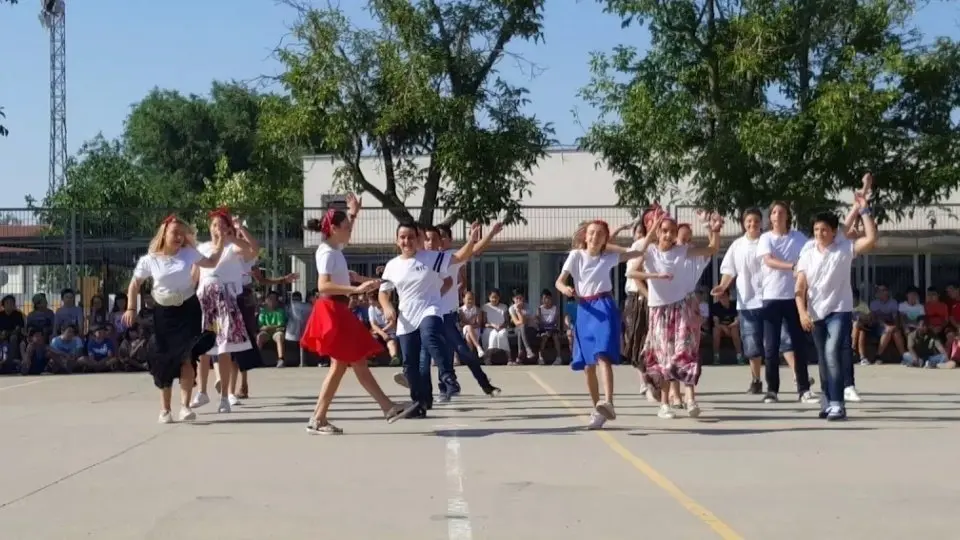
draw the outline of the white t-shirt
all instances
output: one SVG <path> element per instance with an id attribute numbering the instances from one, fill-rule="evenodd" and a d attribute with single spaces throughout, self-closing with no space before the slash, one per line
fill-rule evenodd
<path id="1" fill-rule="evenodd" d="M 368 318 L 371 323 L 375 323 L 381 330 L 387 326 L 387 322 L 384 314 L 381 308 L 375 305 L 370 305 L 368 308 Z M 395 329 L 390 329 L 385 332 L 389 335 L 395 335 Z"/>
<path id="2" fill-rule="evenodd" d="M 918 318 L 925 315 L 925 309 L 924 304 L 919 302 L 914 305 L 912 305 L 906 302 L 899 303 L 898 312 L 903 315 L 906 320 L 905 325 L 911 330 L 916 327 Z"/>
<path id="3" fill-rule="evenodd" d="M 452 285 L 447 292 L 443 294 L 441 307 L 444 314 L 452 313 L 456 312 L 459 306 L 459 274 L 461 267 L 466 263 L 460 262 L 461 263 L 449 264 L 447 270 L 445 277 L 450 277 L 452 280 Z M 449 256 L 455 254 L 456 250 L 451 249 L 446 251 Z"/>
<path id="4" fill-rule="evenodd" d="M 499 304 L 495 306 L 487 303 L 481 307 L 485 317 L 485 323 L 497 326 L 506 326 L 506 324 L 508 313 L 508 307 L 504 304 Z"/>
<path id="5" fill-rule="evenodd" d="M 794 298 L 796 281 L 792 270 L 776 270 L 766 265 L 762 260 L 764 256 L 770 255 L 777 259 L 789 263 L 797 263 L 803 247 L 809 240 L 805 235 L 792 229 L 787 234 L 781 235 L 769 231 L 762 234 L 759 239 L 756 254 L 761 263 L 762 275 L 762 282 L 761 295 L 764 300 L 781 300 Z"/>
<path id="6" fill-rule="evenodd" d="M 236 288 L 232 293 L 237 294 L 242 286 L 243 276 L 245 272 L 245 264 L 237 246 L 230 244 L 224 246 L 221 256 L 215 268 L 199 268 L 199 282 L 201 286 L 209 281 L 218 281 L 231 289 Z M 210 257 L 214 251 L 213 242 L 204 242 L 197 247 L 197 251 L 206 257 Z"/>
<path id="7" fill-rule="evenodd" d="M 192 265 L 206 258 L 192 246 L 184 246 L 179 249 L 177 253 L 172 256 L 148 253 L 139 259 L 134 270 L 134 276 L 138 279 L 153 278 L 153 289 L 160 295 L 178 294 L 187 297 L 194 295 L 194 287 L 192 277 Z"/>
<path id="8" fill-rule="evenodd" d="M 611 277 L 611 272 L 619 263 L 619 254 L 606 252 L 596 256 L 592 256 L 585 250 L 571 250 L 561 270 L 567 272 L 572 277 L 576 293 L 582 297 L 590 297 L 611 292 L 613 288 Z"/>
<path id="9" fill-rule="evenodd" d="M 734 277 L 737 296 L 736 303 L 738 311 L 762 308 L 762 298 L 761 294 L 762 284 L 762 260 L 756 255 L 759 239 L 751 239 L 743 235 L 732 243 L 723 257 L 720 268 L 720 274 Z"/>
<path id="10" fill-rule="evenodd" d="M 649 273 L 666 273 L 674 275 L 672 280 L 660 279 L 649 279 L 647 285 L 649 293 L 648 305 L 654 307 L 672 304 L 681 301 L 691 292 L 688 274 L 692 272 L 691 265 L 687 266 L 689 261 L 687 255 L 689 246 L 675 246 L 666 252 L 662 251 L 654 244 L 647 248 L 644 258 L 644 265 Z"/>
<path id="11" fill-rule="evenodd" d="M 462 317 L 466 324 L 478 324 L 477 317 L 480 313 L 478 306 L 475 305 L 471 306 L 464 305 L 459 307 L 459 311 Z"/>
<path id="12" fill-rule="evenodd" d="M 853 243 L 845 239 L 835 241 L 823 251 L 816 247 L 804 250 L 797 263 L 796 270 L 805 274 L 808 288 L 807 298 L 808 312 L 813 320 L 821 320 L 832 313 L 852 312 L 854 306 L 851 279 L 851 266 L 855 255 Z"/>
<path id="13" fill-rule="evenodd" d="M 242 273 L 241 286 L 247 286 L 251 284 L 253 280 L 252 273 L 253 268 L 257 265 L 257 259 L 250 261 L 243 261 L 242 267 Z"/>
<path id="14" fill-rule="evenodd" d="M 448 270 L 451 257 L 447 252 L 428 251 L 420 250 L 413 257 L 405 258 L 399 256 L 392 259 L 386 264 L 381 278 L 383 282 L 380 287 L 381 293 L 396 289 L 399 299 L 399 310 L 397 324 L 397 335 L 405 335 L 417 331 L 424 318 L 431 316 L 442 316 L 444 312 L 441 307 L 442 297 L 440 290 L 445 275 Z"/>
<path id="15" fill-rule="evenodd" d="M 521 309 L 515 304 L 511 304 L 508 309 L 509 315 L 511 316 L 511 320 L 515 317 L 521 318 L 523 322 L 523 326 L 532 326 L 536 323 L 530 315 L 529 308 L 526 304 Z"/>
<path id="16" fill-rule="evenodd" d="M 558 309 L 556 305 L 549 307 L 550 308 L 542 306 L 538 307 L 538 317 L 541 325 L 547 327 L 556 326 L 557 320 Z"/>
<path id="17" fill-rule="evenodd" d="M 687 257 L 680 273 L 674 275 L 674 281 L 679 281 L 689 294 L 694 292 L 705 269 L 710 263 L 710 258 L 701 256 Z"/>
<path id="18" fill-rule="evenodd" d="M 336 285 L 347 286 L 351 285 L 348 265 L 346 259 L 341 250 L 335 248 L 325 243 L 320 243 L 316 251 L 315 257 L 317 270 L 320 275 L 326 274 L 330 276 L 330 281 Z"/>
<path id="19" fill-rule="evenodd" d="M 638 280 L 632 279 L 628 277 L 625 283 L 625 292 L 634 294 L 639 293 L 639 287 Z M 626 263 L 626 273 L 639 270 L 642 262 L 642 258 L 639 257 L 628 260 Z M 633 251 L 639 250 L 642 246 L 644 242 L 643 240 L 637 240 L 631 245 L 630 250 Z"/>

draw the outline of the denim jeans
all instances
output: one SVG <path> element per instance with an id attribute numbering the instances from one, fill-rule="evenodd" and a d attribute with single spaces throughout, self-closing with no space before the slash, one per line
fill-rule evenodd
<path id="1" fill-rule="evenodd" d="M 466 365 L 480 386 L 485 392 L 489 391 L 492 387 L 488 377 L 483 370 L 479 359 L 467 344 L 458 326 L 458 316 L 456 312 L 451 312 L 443 316 L 444 330 L 444 335 L 447 343 L 451 350 L 455 352 L 462 363 Z M 449 371 L 455 382 L 456 378 L 451 354 L 449 357 L 450 362 Z M 441 392 L 446 389 L 441 388 Z"/>
<path id="2" fill-rule="evenodd" d="M 848 372 L 847 363 L 852 363 L 852 354 L 848 352 L 852 347 L 852 312 L 835 312 L 828 315 L 823 319 L 814 322 L 813 337 L 818 359 L 822 393 L 827 404 L 834 403 L 844 404 L 844 390 Z"/>
<path id="3" fill-rule="evenodd" d="M 764 340 L 764 356 L 766 380 L 769 393 L 779 393 L 780 385 L 780 351 L 782 326 L 785 327 L 792 343 L 795 359 L 794 368 L 798 393 L 802 394 L 810 389 L 807 365 L 808 361 L 808 352 L 807 339 L 801 326 L 795 300 L 791 299 L 777 299 L 775 300 L 764 300 L 762 309 Z"/>
<path id="4" fill-rule="evenodd" d="M 447 385 L 453 385 L 453 380 L 446 366 L 452 364 L 452 360 L 448 362 L 450 351 L 444 338 L 443 319 L 438 316 L 428 316 L 423 319 L 418 329 L 408 334 L 398 335 L 398 340 L 403 358 L 403 372 L 409 384 L 411 400 L 426 408 L 432 407 L 431 357 L 439 359 L 437 360 L 440 381 Z"/>

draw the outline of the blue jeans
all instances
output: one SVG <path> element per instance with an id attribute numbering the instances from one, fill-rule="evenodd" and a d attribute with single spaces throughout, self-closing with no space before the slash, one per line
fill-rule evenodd
<path id="1" fill-rule="evenodd" d="M 446 342 L 462 363 L 466 365 L 484 392 L 491 390 L 492 386 L 481 366 L 480 360 L 467 344 L 458 326 L 458 316 L 456 312 L 451 312 L 443 316 L 444 332 Z M 449 372 L 455 383 L 456 379 L 453 363 L 452 353 L 449 357 Z M 444 384 L 441 380 L 441 392 L 445 392 Z"/>
<path id="2" fill-rule="evenodd" d="M 764 342 L 764 356 L 766 380 L 769 393 L 779 393 L 780 383 L 780 375 L 779 371 L 781 338 L 782 329 L 785 327 L 792 343 L 795 359 L 794 368 L 798 393 L 802 394 L 810 390 L 807 363 L 807 341 L 803 330 L 801 326 L 795 300 L 791 299 L 777 299 L 773 300 L 764 300 L 762 309 Z"/>
<path id="3" fill-rule="evenodd" d="M 852 354 L 848 351 L 852 350 L 852 312 L 836 312 L 830 314 L 823 319 L 814 322 L 813 338 L 818 358 L 822 393 L 827 404 L 834 403 L 843 404 L 845 383 L 848 376 L 848 363 L 852 363 Z"/>
<path id="4" fill-rule="evenodd" d="M 426 408 L 432 407 L 431 357 L 438 358 L 439 380 L 450 387 L 455 384 L 446 366 L 452 364 L 452 360 L 448 361 L 450 351 L 444 338 L 443 319 L 438 316 L 428 316 L 423 319 L 418 329 L 411 333 L 397 336 L 403 359 L 403 373 L 409 383 L 411 400 Z"/>

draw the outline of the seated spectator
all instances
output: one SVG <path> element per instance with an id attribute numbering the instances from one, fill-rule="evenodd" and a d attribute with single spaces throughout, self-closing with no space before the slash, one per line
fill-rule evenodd
<path id="1" fill-rule="evenodd" d="M 106 324 L 108 321 L 108 316 L 105 302 L 102 295 L 92 295 L 86 321 L 88 326 L 86 331 L 88 335 L 93 333 L 94 329 Z"/>
<path id="2" fill-rule="evenodd" d="M 537 330 L 539 338 L 538 359 L 538 363 L 543 366 L 546 362 L 543 354 L 548 341 L 552 341 L 556 356 L 553 365 L 562 365 L 560 334 L 561 335 L 559 312 L 558 306 L 554 303 L 554 299 L 552 293 L 549 289 L 544 289 L 541 294 L 540 304 L 535 317 Z"/>
<path id="3" fill-rule="evenodd" d="M 919 318 L 924 316 L 925 310 L 923 304 L 920 302 L 919 289 L 915 287 L 909 287 L 906 292 L 906 300 L 898 305 L 898 309 L 900 317 L 901 326 L 906 334 L 916 329 Z"/>
<path id="4" fill-rule="evenodd" d="M 114 301 L 108 317 L 107 324 L 112 325 L 115 331 L 115 339 L 116 337 L 118 342 L 127 329 L 127 327 L 122 319 L 124 312 L 127 310 L 128 300 L 126 293 L 117 293 L 114 297 Z"/>
<path id="5" fill-rule="evenodd" d="M 141 294 L 142 306 L 137 315 L 137 322 L 141 339 L 149 340 L 153 336 L 155 302 L 150 294 Z"/>
<path id="6" fill-rule="evenodd" d="M 852 339 L 852 343 L 855 355 L 859 357 L 861 364 L 869 364 L 867 357 L 867 338 L 872 324 L 870 308 L 861 298 L 859 291 L 855 290 L 853 292 L 854 301 Z"/>
<path id="7" fill-rule="evenodd" d="M 0 312 L 0 331 L 4 336 L 4 342 L 7 346 L 8 359 L 20 361 L 23 350 L 20 345 L 23 345 L 24 337 L 23 333 L 26 329 L 26 324 L 24 314 L 17 308 L 15 296 L 9 295 L 5 295 L 0 302 L 2 309 Z"/>
<path id="8" fill-rule="evenodd" d="M 908 352 L 903 355 L 902 364 L 909 367 L 917 367 L 951 369 L 956 367 L 957 363 L 949 358 L 946 350 L 942 343 L 925 321 L 925 317 L 921 316 L 915 321 L 915 328 L 908 336 Z"/>
<path id="9" fill-rule="evenodd" d="M 87 356 L 78 364 L 87 372 L 104 372 L 113 370 L 119 367 L 119 362 L 116 355 L 116 349 L 113 342 L 110 338 L 106 326 L 102 325 L 94 327 L 91 337 L 87 340 Z"/>
<path id="10" fill-rule="evenodd" d="M 50 347 L 51 354 L 53 355 L 58 367 L 64 372 L 69 373 L 73 371 L 84 361 L 85 347 L 83 340 L 79 337 L 78 326 L 71 324 L 65 327 L 62 332 L 51 340 Z"/>
<path id="11" fill-rule="evenodd" d="M 290 301 L 287 306 L 287 323 L 285 329 L 285 341 L 296 344 L 295 346 L 299 348 L 299 343 L 312 308 L 310 304 L 304 302 L 301 292 L 293 292 L 290 297 Z M 300 367 L 306 367 L 305 351 L 301 348 L 300 353 Z"/>
<path id="12" fill-rule="evenodd" d="M 132 372 L 137 372 L 146 371 L 148 367 L 146 360 L 146 348 L 147 340 L 143 338 L 139 326 L 135 323 L 132 327 L 128 328 L 121 337 L 117 355 L 120 363 L 120 368 L 125 371 Z"/>
<path id="13" fill-rule="evenodd" d="M 507 326 L 508 320 L 508 307 L 501 303 L 499 290 L 493 288 L 488 295 L 488 302 L 480 308 L 484 314 L 485 326 L 481 335 L 483 345 L 488 350 L 500 350 L 506 353 L 508 363 L 513 364 L 512 355 L 509 340 L 509 332 Z"/>
<path id="14" fill-rule="evenodd" d="M 285 363 L 283 355 L 285 332 L 285 327 L 287 322 L 286 313 L 280 304 L 277 292 L 270 290 L 258 315 L 259 332 L 256 339 L 258 349 L 263 349 L 271 340 L 276 344 L 278 361 L 276 368 L 284 367 Z"/>
<path id="15" fill-rule="evenodd" d="M 526 360 L 534 358 L 534 352 L 530 344 L 531 336 L 535 331 L 536 323 L 535 317 L 528 308 L 525 297 L 519 289 L 513 290 L 513 302 L 508 309 L 508 314 L 516 332 L 518 353 L 514 365 L 520 365 L 524 364 Z"/>
<path id="16" fill-rule="evenodd" d="M 9 374 L 20 373 L 19 361 L 11 356 L 11 348 L 8 334 L 4 331 L 0 331 L 0 375 Z"/>
<path id="17" fill-rule="evenodd" d="M 484 350 L 480 338 L 481 332 L 484 328 L 483 313 L 475 303 L 475 295 L 470 291 L 465 291 L 463 295 L 463 302 L 458 311 L 458 317 L 464 338 L 469 346 L 476 351 L 477 355 L 482 358 L 484 355 Z"/>
<path id="18" fill-rule="evenodd" d="M 575 326 L 578 307 L 578 301 L 574 298 L 567 298 L 564 303 L 564 323 L 567 339 L 572 351 L 575 337 Z"/>
<path id="19" fill-rule="evenodd" d="M 364 296 L 359 294 L 349 295 L 348 306 L 349 308 L 354 314 L 365 326 L 369 328 L 368 307 Z"/>
<path id="20" fill-rule="evenodd" d="M 875 298 L 870 304 L 872 332 L 879 341 L 876 357 L 873 361 L 878 364 L 882 362 L 881 357 L 891 342 L 895 344 L 900 358 L 906 350 L 903 335 L 899 328 L 899 304 L 889 296 L 889 290 L 886 285 L 878 284 L 875 290 Z M 873 363 L 867 358 L 867 363 Z"/>
<path id="21" fill-rule="evenodd" d="M 51 356 L 44 336 L 42 331 L 38 329 L 29 329 L 24 353 L 22 357 L 20 368 L 23 375 L 40 375 L 47 371 Z"/>
<path id="22" fill-rule="evenodd" d="M 717 297 L 717 301 L 710 308 L 710 317 L 713 323 L 712 336 L 714 364 L 720 364 L 720 349 L 724 336 L 730 339 L 736 352 L 738 364 L 745 364 L 746 360 L 742 353 L 742 349 L 737 308 L 731 298 L 729 290 L 725 290 L 721 295 Z"/>
<path id="23" fill-rule="evenodd" d="M 60 292 L 61 302 L 61 306 L 55 311 L 54 326 L 54 333 L 58 335 L 62 334 L 67 326 L 72 325 L 76 328 L 79 336 L 79 330 L 84 327 L 84 323 L 83 308 L 76 306 L 76 301 L 75 292 L 69 288 L 65 288 Z"/>
<path id="24" fill-rule="evenodd" d="M 26 318 L 26 328 L 39 330 L 43 333 L 44 339 L 48 341 L 53 335 L 55 323 L 55 313 L 49 307 L 46 295 L 42 293 L 37 293 L 32 298 L 33 309 Z"/>
<path id="25" fill-rule="evenodd" d="M 711 311 L 711 304 L 709 301 L 708 291 L 698 288 L 695 293 L 698 303 L 698 308 L 702 323 L 702 332 L 705 333 L 709 332 L 712 326 Z"/>
<path id="26" fill-rule="evenodd" d="M 396 367 L 402 364 L 401 357 L 396 334 L 395 321 L 388 324 L 386 320 L 383 312 L 378 302 L 378 291 L 370 291 L 368 298 L 368 315 L 369 325 L 372 335 L 386 347 L 390 357 L 390 367 Z"/>
<path id="27" fill-rule="evenodd" d="M 924 305 L 924 315 L 927 326 L 942 339 L 946 338 L 946 333 L 949 316 L 949 309 L 945 302 L 941 301 L 937 290 L 933 287 L 928 287 Z"/>

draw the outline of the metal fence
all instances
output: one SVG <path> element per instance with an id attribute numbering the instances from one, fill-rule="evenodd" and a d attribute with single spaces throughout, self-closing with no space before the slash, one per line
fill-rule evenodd
<path id="1" fill-rule="evenodd" d="M 162 219 L 173 212 L 197 226 L 201 239 L 207 236 L 207 211 L 195 208 L 177 209 L 119 208 L 61 210 L 20 208 L 0 210 L 0 293 L 16 295 L 23 304 L 36 292 L 45 292 L 55 301 L 63 287 L 78 289 L 84 298 L 123 291 L 137 258 L 142 255 Z M 610 206 L 588 207 L 548 207 L 527 207 L 522 211 L 525 222 L 508 226 L 489 249 L 490 255 L 473 266 L 478 284 L 484 288 L 521 285 L 532 253 L 550 254 L 539 259 L 531 273 L 546 276 L 553 272 L 551 267 L 569 246 L 571 235 L 580 222 L 602 218 L 613 226 L 630 223 L 637 214 L 629 208 Z M 882 256 L 901 257 L 910 262 L 917 254 L 938 253 L 924 268 L 909 268 L 906 263 L 894 265 L 898 276 L 909 269 L 911 278 L 898 277 L 897 282 L 918 282 L 917 273 L 928 274 L 931 267 L 937 276 L 956 273 L 949 253 L 956 252 L 960 237 L 960 205 L 943 205 L 889 213 L 883 226 Z M 260 208 L 234 211 L 244 218 L 261 245 L 261 263 L 267 272 L 277 274 L 295 269 L 309 275 L 317 235 L 301 229 L 306 219 L 321 217 L 326 208 Z M 397 220 L 386 208 L 365 208 L 355 228 L 350 249 L 369 267 L 377 260 L 386 260 L 392 254 Z M 695 237 L 705 236 L 705 230 L 692 206 L 674 205 L 668 209 L 681 222 L 691 223 Z M 721 233 L 728 241 L 741 233 L 736 216 L 729 217 Z M 455 239 L 465 239 L 468 224 L 458 222 L 454 227 Z M 442 208 L 434 212 L 434 222 L 440 222 L 450 214 Z M 888 272 L 882 264 L 870 272 L 882 274 Z M 409 208 L 410 213 L 417 218 L 420 208 Z M 536 286 L 534 278 L 529 279 L 530 288 Z"/>

